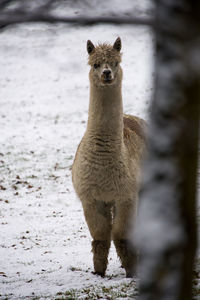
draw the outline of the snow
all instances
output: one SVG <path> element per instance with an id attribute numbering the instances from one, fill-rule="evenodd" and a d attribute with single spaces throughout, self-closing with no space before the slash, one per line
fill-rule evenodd
<path id="1" fill-rule="evenodd" d="M 115 295 L 113 299 L 120 299 L 115 292 L 121 290 L 128 300 L 136 287 L 137 279 L 125 279 L 125 271 L 121 268 L 113 244 L 110 251 L 108 268 L 105 279 L 91 273 L 93 269 L 91 247 L 91 238 L 83 214 L 81 204 L 76 195 L 72 186 L 70 169 L 76 149 L 86 127 L 89 95 L 89 87 L 86 45 L 87 38 L 94 43 L 107 41 L 113 43 L 119 35 L 122 40 L 123 61 L 122 65 L 124 72 L 123 86 L 124 112 L 147 118 L 148 105 L 152 90 L 153 68 L 153 57 L 152 36 L 148 29 L 141 27 L 101 25 L 83 28 L 79 27 L 74 28 L 62 25 L 48 26 L 40 25 L 23 25 L 5 31 L 0 34 L 0 99 L 1 103 L 0 120 L 0 225 L 0 299 L 54 299 L 65 295 L 66 299 L 86 299 L 89 292 L 89 299 L 96 299 L 97 292 L 102 300 L 107 295 Z"/>

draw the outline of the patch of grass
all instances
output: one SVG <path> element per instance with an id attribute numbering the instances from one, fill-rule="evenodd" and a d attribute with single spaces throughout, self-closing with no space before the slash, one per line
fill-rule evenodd
<path id="1" fill-rule="evenodd" d="M 135 298 L 138 294 L 138 290 L 135 282 L 134 281 L 130 281 L 129 283 L 125 282 L 117 285 L 111 286 L 93 286 L 95 285 L 90 286 L 80 289 L 71 289 L 67 291 L 64 293 L 57 293 L 56 300 L 74 300 L 81 299 L 88 300 L 105 299 L 109 300 L 124 299 L 135 299 Z"/>

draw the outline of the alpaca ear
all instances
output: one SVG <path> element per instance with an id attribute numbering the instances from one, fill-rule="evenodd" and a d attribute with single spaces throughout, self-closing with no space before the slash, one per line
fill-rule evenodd
<path id="1" fill-rule="evenodd" d="M 87 51 L 89 55 L 95 50 L 95 46 L 93 44 L 89 39 L 87 42 Z"/>
<path id="2" fill-rule="evenodd" d="M 121 48 L 121 41 L 120 37 L 118 37 L 115 42 L 113 46 L 113 48 L 119 52 L 120 52 Z"/>

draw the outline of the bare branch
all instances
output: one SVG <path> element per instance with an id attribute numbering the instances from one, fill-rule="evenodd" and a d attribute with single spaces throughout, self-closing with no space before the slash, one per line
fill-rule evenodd
<path id="1" fill-rule="evenodd" d="M 66 15 L 60 14 L 62 9 L 67 7 L 74 8 L 76 7 L 82 10 L 90 7 L 90 1 L 86 0 L 83 1 L 79 0 L 70 1 L 72 0 L 36 0 L 32 1 L 16 0 L 0 0 L 0 28 L 4 28 L 8 26 L 17 24 L 26 23 L 34 23 L 38 22 L 49 23 L 64 23 L 76 25 L 80 25 L 84 26 L 97 24 L 101 23 L 108 24 L 125 24 L 144 25 L 148 25 L 153 26 L 153 20 L 149 18 L 139 17 L 135 17 L 130 14 L 121 14 L 113 15 L 101 16 L 101 12 L 99 16 L 92 15 L 91 17 L 89 11 L 85 15 L 83 10 L 79 15 L 75 15 L 69 16 L 66 9 Z"/>
<path id="2" fill-rule="evenodd" d="M 5 13 L 0 15 L 0 26 L 6 26 L 23 23 L 37 22 L 56 23 L 66 23 L 76 25 L 80 25 L 84 26 L 97 24 L 101 23 L 108 24 L 117 24 L 115 25 L 124 24 L 145 25 L 149 26 L 153 26 L 154 22 L 151 18 L 124 17 L 120 16 L 110 17 L 91 17 L 87 16 L 87 17 L 82 16 L 78 17 L 66 17 L 58 16 L 48 13 L 40 12 L 39 10 L 36 12 L 24 13 L 24 11 L 19 12 L 15 13 Z"/>

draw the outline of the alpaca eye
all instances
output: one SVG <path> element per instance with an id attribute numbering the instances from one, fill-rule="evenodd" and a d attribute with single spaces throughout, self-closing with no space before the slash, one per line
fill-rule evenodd
<path id="1" fill-rule="evenodd" d="M 94 68 L 96 69 L 101 66 L 99 65 L 101 64 L 94 64 Z"/>
<path id="2" fill-rule="evenodd" d="M 115 66 L 118 66 L 118 62 L 117 63 L 116 61 Z"/>

